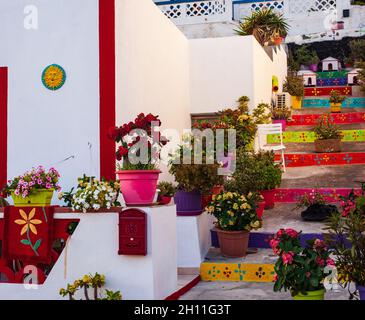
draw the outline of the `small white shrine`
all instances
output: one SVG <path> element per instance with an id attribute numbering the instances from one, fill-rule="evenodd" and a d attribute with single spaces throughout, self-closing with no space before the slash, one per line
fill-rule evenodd
<path id="1" fill-rule="evenodd" d="M 339 60 L 335 58 L 331 57 L 327 57 L 326 59 L 322 60 L 322 71 L 338 71 L 341 69 L 341 65 Z"/>
<path id="2" fill-rule="evenodd" d="M 356 68 L 352 70 L 348 73 L 347 78 L 348 76 L 348 85 L 357 85 L 358 83 L 358 79 L 359 71 L 362 69 Z"/>
<path id="3" fill-rule="evenodd" d="M 315 72 L 308 70 L 300 70 L 297 74 L 303 76 L 304 82 L 304 86 L 308 87 L 312 87 L 316 86 L 317 76 Z"/>

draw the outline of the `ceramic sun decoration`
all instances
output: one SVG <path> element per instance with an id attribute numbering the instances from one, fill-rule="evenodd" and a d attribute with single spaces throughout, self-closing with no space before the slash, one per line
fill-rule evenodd
<path id="1" fill-rule="evenodd" d="M 59 65 L 55 64 L 49 65 L 51 66 L 46 67 L 42 74 L 42 82 L 47 89 L 55 91 L 56 90 L 60 89 L 64 84 L 66 80 L 66 73 L 64 69 Z"/>

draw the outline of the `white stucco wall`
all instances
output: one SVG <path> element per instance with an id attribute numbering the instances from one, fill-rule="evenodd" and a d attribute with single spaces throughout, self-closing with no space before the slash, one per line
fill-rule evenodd
<path id="1" fill-rule="evenodd" d="M 0 1 L 0 23 L 1 37 L 0 66 L 7 66 L 9 70 L 8 121 L 8 178 L 20 174 L 34 166 L 41 165 L 49 166 L 54 165 L 61 173 L 61 184 L 65 191 L 74 185 L 77 177 L 83 174 L 99 174 L 99 57 L 98 34 L 98 0 L 31 0 L 12 0 L 10 1 Z M 53 63 L 61 65 L 67 73 L 66 84 L 58 91 L 53 92 L 45 88 L 40 80 L 44 68 Z M 25 15 L 24 8 L 30 3 L 38 9 L 38 21 L 39 25 L 37 30 L 26 30 L 23 23 Z M 92 145 L 91 155 L 93 160 L 92 170 L 90 170 L 90 154 L 88 146 L 89 141 Z M 75 158 L 63 163 L 57 163 L 73 154 Z"/>
<path id="2" fill-rule="evenodd" d="M 250 106 L 251 110 L 260 102 L 270 103 L 271 99 L 272 83 L 272 76 L 275 75 L 279 77 L 280 86 L 282 86 L 282 82 L 286 75 L 286 54 L 284 48 L 277 48 L 277 53 L 274 52 L 272 60 L 259 44 L 254 37 L 250 36 L 243 37 L 239 36 L 232 37 L 196 39 L 190 40 L 190 58 L 191 62 L 190 67 L 191 113 L 206 113 L 215 112 L 227 107 L 235 107 L 237 99 L 242 96 L 248 96 L 250 99 Z"/>
<path id="3" fill-rule="evenodd" d="M 117 121 L 118 125 L 134 119 L 140 112 L 159 114 L 162 122 L 162 129 L 175 129 L 180 133 L 191 126 L 189 110 L 189 48 L 188 41 L 175 25 L 164 16 L 151 0 L 116 0 L 116 56 L 117 70 L 116 74 L 117 100 Z M 164 172 L 161 179 L 168 179 L 165 166 L 161 166 Z"/>

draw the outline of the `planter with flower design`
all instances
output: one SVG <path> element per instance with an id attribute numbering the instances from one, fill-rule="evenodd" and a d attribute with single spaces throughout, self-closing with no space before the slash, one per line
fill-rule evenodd
<path id="1" fill-rule="evenodd" d="M 55 190 L 59 191 L 60 189 L 58 182 L 60 175 L 56 169 L 52 168 L 47 171 L 41 166 L 40 166 L 9 181 L 4 190 L 4 194 L 12 196 L 15 206 L 23 207 L 25 206 L 42 207 L 49 206 L 51 203 L 53 195 Z"/>
<path id="2" fill-rule="evenodd" d="M 127 206 L 151 205 L 156 194 L 158 177 L 161 171 L 157 169 L 161 147 L 167 143 L 166 139 L 160 136 L 158 129 L 161 123 L 157 116 L 151 114 L 145 115 L 141 112 L 133 122 L 130 122 L 119 127 L 110 128 L 109 134 L 109 138 L 120 144 L 116 154 L 117 161 L 122 161 L 121 165 L 117 164 L 119 169 L 117 172 L 120 182 L 120 189 Z"/>

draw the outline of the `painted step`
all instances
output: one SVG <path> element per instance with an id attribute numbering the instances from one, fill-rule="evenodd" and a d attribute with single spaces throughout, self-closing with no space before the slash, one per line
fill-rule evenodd
<path id="1" fill-rule="evenodd" d="M 219 281 L 252 282 L 273 282 L 274 272 L 274 265 L 277 259 L 273 254 L 271 249 L 259 249 L 258 253 L 248 255 L 244 258 L 233 258 L 229 259 L 220 255 L 220 250 L 216 248 L 212 248 L 209 252 L 205 260 L 201 265 L 200 270 L 200 276 L 202 281 Z"/>
<path id="2" fill-rule="evenodd" d="M 349 153 L 320 153 L 297 154 L 285 154 L 285 163 L 287 167 L 299 167 L 316 166 L 339 165 L 365 164 L 365 152 L 357 152 L 353 153 L 349 152 Z M 276 153 L 275 157 L 277 162 L 281 160 L 281 155 Z"/>
<path id="3" fill-rule="evenodd" d="M 316 134 L 312 131 L 287 131 L 283 133 L 283 143 L 307 143 L 314 142 L 316 138 Z M 343 137 L 341 141 L 348 142 L 352 142 L 357 141 L 361 142 L 365 141 L 365 132 L 364 128 L 359 130 L 342 130 Z M 280 134 L 272 134 L 267 136 L 267 143 L 271 144 L 280 143 Z"/>
<path id="4" fill-rule="evenodd" d="M 328 98 L 324 99 L 306 98 L 303 100 L 303 104 L 302 107 L 305 108 L 328 108 L 330 107 L 330 103 Z M 343 109 L 344 108 L 365 108 L 365 98 L 363 97 L 350 97 L 352 98 L 347 98 L 342 104 Z"/>
<path id="5" fill-rule="evenodd" d="M 288 143 L 284 146 L 286 146 L 285 153 L 288 154 L 311 154 L 316 153 L 314 143 Z M 360 153 L 365 151 L 365 142 L 342 142 L 342 153 L 346 153 L 344 152 L 351 153 Z"/>
<path id="6" fill-rule="evenodd" d="M 316 83 L 317 87 L 338 86 L 344 86 L 348 84 L 348 78 L 346 77 L 339 77 L 337 78 L 317 78 Z"/>
<path id="7" fill-rule="evenodd" d="M 347 124 L 336 124 L 339 129 L 342 130 L 360 130 L 365 129 L 365 123 L 349 123 Z M 296 125 L 294 126 L 287 126 L 285 132 L 313 131 L 315 126 L 315 125 L 310 126 Z"/>
<path id="8" fill-rule="evenodd" d="M 350 71 L 344 70 L 340 70 L 342 71 L 326 71 L 316 72 L 316 75 L 318 79 L 331 79 L 342 78 L 346 78 L 349 72 Z"/>
<path id="9" fill-rule="evenodd" d="M 320 87 L 304 88 L 304 93 L 305 97 L 329 96 L 330 96 L 333 91 L 337 91 L 342 95 L 347 96 L 351 96 L 352 94 L 352 87 L 348 86 L 331 86 L 325 87 L 324 86 Z M 321 81 L 323 80 L 318 80 Z"/>
<path id="10" fill-rule="evenodd" d="M 361 123 L 365 123 L 365 112 L 352 112 L 348 113 L 332 113 L 327 116 L 333 122 L 337 124 L 346 124 Z M 292 121 L 287 122 L 287 126 L 312 126 L 316 125 L 317 121 L 324 115 L 322 114 L 307 114 L 295 115 L 295 113 L 292 117 Z"/>

